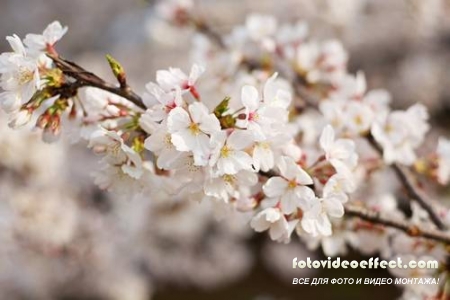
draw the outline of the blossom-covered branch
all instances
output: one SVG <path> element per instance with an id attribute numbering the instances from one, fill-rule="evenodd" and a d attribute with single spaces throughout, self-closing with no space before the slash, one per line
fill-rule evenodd
<path id="1" fill-rule="evenodd" d="M 404 110 L 391 110 L 389 92 L 382 90 L 368 91 L 363 73 L 351 74 L 347 71 L 348 54 L 338 40 L 319 42 L 309 38 L 307 25 L 302 22 L 281 25 L 271 16 L 254 14 L 228 34 L 219 35 L 197 16 L 188 2 L 166 1 L 160 8 L 167 24 L 182 30 L 193 25 L 198 30 L 193 38 L 192 66 L 189 72 L 173 67 L 157 71 L 155 81 L 148 82 L 142 97 L 130 90 L 122 66 L 108 55 L 108 61 L 119 83 L 116 87 L 74 63 L 63 59 L 54 46 L 68 30 L 58 22 L 51 23 L 42 34 L 29 34 L 23 40 L 16 36 L 7 37 L 12 50 L 0 56 L 1 83 L 4 91 L 0 99 L 2 107 L 9 115 L 11 127 L 28 126 L 42 128 L 44 141 L 53 141 L 65 130 L 72 139 L 85 142 L 100 158 L 100 166 L 93 178 L 100 188 L 128 199 L 140 198 L 146 201 L 197 200 L 210 204 L 219 218 L 225 218 L 230 214 L 243 213 L 256 233 L 267 231 L 272 240 L 288 243 L 294 235 L 313 249 L 321 246 L 326 255 L 344 254 L 350 246 L 365 254 L 379 254 L 384 257 L 408 253 L 413 256 L 429 256 L 447 261 L 449 210 L 437 203 L 433 205 L 421 194 L 404 169 L 415 168 L 432 184 L 447 184 L 450 177 L 449 141 L 441 137 L 437 150 L 422 158 L 415 152 L 423 143 L 429 129 L 427 109 L 419 103 Z M 390 183 L 391 166 L 412 201 L 402 207 L 397 200 L 398 187 Z M 297 105 L 300 98 L 308 105 Z M 368 141 L 375 147 L 377 154 L 368 145 Z M 358 218 L 344 218 L 345 214 Z"/>
<path id="2" fill-rule="evenodd" d="M 446 227 L 437 215 L 426 196 L 422 194 L 415 185 L 408 171 L 397 163 L 392 163 L 391 166 L 397 177 L 405 189 L 408 196 L 413 200 L 417 201 L 422 208 L 427 211 L 434 224 L 440 229 L 445 229 Z M 294 72 L 291 81 L 295 93 L 302 102 L 302 105 L 295 107 L 298 109 L 302 109 L 306 107 L 311 107 L 315 109 L 319 109 L 319 105 L 322 99 L 313 93 L 315 92 L 307 88 L 307 81 L 301 76 L 305 74 L 298 74 Z M 225 50 L 227 44 L 223 41 L 222 37 L 209 26 L 206 21 L 200 21 L 191 16 L 193 18 L 192 23 L 194 24 L 198 31 L 206 35 L 221 48 Z M 372 135 L 368 134 L 366 138 L 369 143 L 381 155 L 383 155 L 383 150 Z M 251 69 L 265 68 L 262 64 L 257 61 L 250 61 L 247 59 L 243 59 L 242 63 Z M 283 73 L 287 66 L 277 66 L 276 71 Z"/>

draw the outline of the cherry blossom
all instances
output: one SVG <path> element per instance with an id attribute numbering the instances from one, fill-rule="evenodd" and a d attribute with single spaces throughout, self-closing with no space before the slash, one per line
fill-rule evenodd
<path id="1" fill-rule="evenodd" d="M 171 141 L 178 151 L 192 151 L 197 165 L 205 165 L 210 154 L 210 135 L 220 131 L 220 124 L 216 117 L 211 113 L 209 113 L 207 107 L 201 103 L 196 102 L 188 106 L 188 111 L 180 107 L 175 108 L 169 113 L 167 123 L 168 130 L 171 135 Z"/>
<path id="2" fill-rule="evenodd" d="M 377 142 L 383 147 L 384 159 L 386 163 L 390 164 L 396 162 L 406 165 L 410 165 L 414 163 L 416 156 L 414 150 L 423 142 L 425 134 L 429 129 L 428 121 L 428 114 L 426 108 L 420 104 L 416 104 L 404 111 L 394 111 L 387 115 L 381 116 L 379 118 L 372 127 L 372 133 Z"/>
<path id="3" fill-rule="evenodd" d="M 306 185 L 311 185 L 313 182 L 311 178 L 301 167 L 296 164 L 292 158 L 283 156 L 277 165 L 281 176 L 271 177 L 263 187 L 264 192 L 267 197 L 280 200 L 281 206 L 283 213 L 289 214 L 295 211 L 296 208 L 302 208 L 307 207 L 308 203 L 314 198 L 314 192 Z"/>
<path id="4" fill-rule="evenodd" d="M 272 240 L 281 241 L 288 241 L 298 221 L 296 220 L 288 222 L 285 218 L 280 210 L 276 208 L 267 208 L 256 215 L 252 220 L 250 224 L 253 229 L 258 232 L 269 230 L 269 235 Z"/>

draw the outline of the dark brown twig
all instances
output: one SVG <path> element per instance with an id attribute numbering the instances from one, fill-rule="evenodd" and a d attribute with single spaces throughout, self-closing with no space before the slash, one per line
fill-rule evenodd
<path id="1" fill-rule="evenodd" d="M 445 230 L 446 228 L 445 224 L 441 220 L 434 210 L 430 203 L 426 198 L 418 189 L 413 182 L 412 176 L 408 170 L 396 163 L 392 163 L 391 167 L 404 188 L 408 196 L 409 197 L 417 202 L 428 214 L 433 223 L 441 230 Z M 370 134 L 367 138 L 370 145 L 381 155 L 383 155 L 383 150 Z"/>
<path id="2" fill-rule="evenodd" d="M 371 211 L 355 205 L 347 204 L 345 206 L 345 212 L 347 216 L 357 217 L 361 219 L 372 223 L 394 228 L 402 231 L 413 237 L 421 237 L 433 240 L 444 243 L 450 245 L 450 236 L 445 232 L 438 230 L 420 228 L 416 225 L 405 221 L 399 220 L 395 220 L 382 216 L 379 212 Z"/>
<path id="3" fill-rule="evenodd" d="M 128 100 L 137 106 L 143 109 L 146 109 L 141 97 L 131 90 L 128 86 L 124 87 L 118 87 L 106 82 L 102 79 L 96 75 L 86 70 L 74 63 L 66 60 L 58 56 L 48 55 L 54 62 L 57 67 L 65 74 L 73 78 L 78 82 L 79 86 L 89 86 L 98 88 L 104 90 L 122 97 Z"/>

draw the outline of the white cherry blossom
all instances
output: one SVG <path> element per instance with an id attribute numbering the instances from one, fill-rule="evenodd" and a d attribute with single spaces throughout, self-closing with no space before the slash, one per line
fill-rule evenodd
<path id="1" fill-rule="evenodd" d="M 205 70 L 202 66 L 195 64 L 194 63 L 188 76 L 181 69 L 175 68 L 170 68 L 167 70 L 158 70 L 156 74 L 156 80 L 158 84 L 164 91 L 168 92 L 174 90 L 178 87 L 183 91 L 189 91 L 195 96 L 193 97 L 200 98 L 196 91 L 195 84 L 198 79 Z"/>
<path id="2" fill-rule="evenodd" d="M 252 157 L 244 151 L 252 144 L 252 136 L 247 131 L 241 130 L 235 130 L 228 136 L 226 131 L 221 131 L 213 135 L 211 139 L 211 144 L 214 149 L 210 159 L 210 166 L 216 166 L 219 175 L 228 174 L 232 175 L 235 174 L 241 170 L 252 170 Z"/>
<path id="3" fill-rule="evenodd" d="M 384 161 L 388 164 L 396 162 L 406 165 L 412 165 L 416 159 L 415 149 L 422 144 L 425 134 L 429 129 L 428 121 L 428 114 L 426 108 L 420 104 L 416 104 L 403 111 L 394 111 L 387 115 L 381 116 L 373 125 L 371 131 L 375 139 L 383 147 L 383 155 Z"/>
<path id="4" fill-rule="evenodd" d="M 57 42 L 67 33 L 68 27 L 63 27 L 58 21 L 54 21 L 46 27 L 42 34 L 27 34 L 24 40 L 24 43 L 31 52 L 38 55 L 52 48 L 55 44 Z"/>
<path id="5" fill-rule="evenodd" d="M 314 198 L 314 192 L 307 186 L 313 183 L 312 178 L 298 165 L 295 162 L 292 158 L 284 156 L 280 158 L 280 159 L 277 165 L 281 176 L 272 177 L 267 181 L 263 187 L 263 191 L 268 198 L 280 200 L 281 210 L 287 214 L 293 213 L 298 208 L 302 208 L 307 207 L 309 202 Z"/>
<path id="6" fill-rule="evenodd" d="M 343 168 L 353 169 L 357 163 L 358 156 L 355 151 L 355 145 L 353 141 L 349 139 L 335 139 L 335 134 L 333 129 L 331 125 L 327 125 L 324 129 L 320 137 L 320 146 L 325 152 L 326 159 L 330 162 L 333 166 L 338 171 Z"/>
<path id="7" fill-rule="evenodd" d="M 281 241 L 288 241 L 295 227 L 299 220 L 287 221 L 280 209 L 276 208 L 267 208 L 257 214 L 251 221 L 250 226 L 257 232 L 261 232 L 269 230 L 269 235 L 272 240 Z"/>
<path id="8" fill-rule="evenodd" d="M 0 104 L 3 109 L 9 113 L 17 111 L 20 107 L 22 105 L 31 99 L 35 92 L 39 89 L 41 84 L 39 74 L 37 61 L 33 58 L 29 57 L 26 50 L 18 36 L 14 35 L 15 36 L 8 36 L 7 39 L 13 51 L 1 54 L 0 59 L 1 88 L 5 91 L 0 94 Z"/>
<path id="9" fill-rule="evenodd" d="M 187 111 L 180 107 L 175 108 L 169 112 L 167 123 L 168 131 L 171 135 L 171 141 L 172 143 L 178 151 L 192 151 L 197 165 L 204 165 L 206 164 L 210 154 L 210 135 L 220 131 L 220 125 L 218 120 L 214 114 L 208 112 L 207 108 L 203 103 L 195 102 L 189 106 Z"/>

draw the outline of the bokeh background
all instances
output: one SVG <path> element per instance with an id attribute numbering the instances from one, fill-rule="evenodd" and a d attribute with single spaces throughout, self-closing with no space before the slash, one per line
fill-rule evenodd
<path id="1" fill-rule="evenodd" d="M 101 191 L 94 185 L 89 173 L 97 169 L 96 158 L 84 145 L 73 145 L 65 140 L 49 146 L 41 142 L 38 134 L 26 131 L 13 131 L 7 127 L 4 114 L 0 117 L 0 299 L 104 299 L 108 300 L 185 299 L 250 299 L 261 300 L 284 299 L 351 299 L 379 299 L 381 293 L 387 299 L 394 299 L 402 293 L 394 286 L 327 286 L 307 287 L 290 285 L 293 277 L 385 277 L 390 275 L 381 271 L 370 272 L 334 270 L 319 273 L 291 270 L 292 257 L 323 257 L 321 252 L 310 252 L 296 240 L 287 246 L 273 243 L 264 235 L 254 235 L 240 216 L 232 216 L 218 223 L 207 204 L 151 203 L 151 198 L 146 201 L 124 201 Z M 219 32 L 228 32 L 234 25 L 242 23 L 249 12 L 273 13 L 282 22 L 292 22 L 301 19 L 309 22 L 312 35 L 318 38 L 340 38 L 350 54 L 350 71 L 364 70 L 370 88 L 385 88 L 393 94 L 393 107 L 401 108 L 417 102 L 423 103 L 429 108 L 434 129 L 429 140 L 435 142 L 437 134 L 450 135 L 450 1 L 444 0 L 196 0 L 198 9 Z M 189 67 L 190 34 L 160 34 L 162 29 L 154 21 L 155 14 L 154 1 L 130 0 L 0 0 L 0 36 L 41 32 L 50 21 L 58 20 L 69 27 L 69 32 L 58 46 L 60 54 L 105 78 L 113 80 L 103 55 L 110 53 L 125 66 L 132 86 L 142 92 L 145 83 L 154 79 L 155 70 L 172 66 Z M 1 52 L 9 50 L 4 39 L 0 44 Z M 350 253 L 349 258 L 362 259 L 356 254 Z"/>

